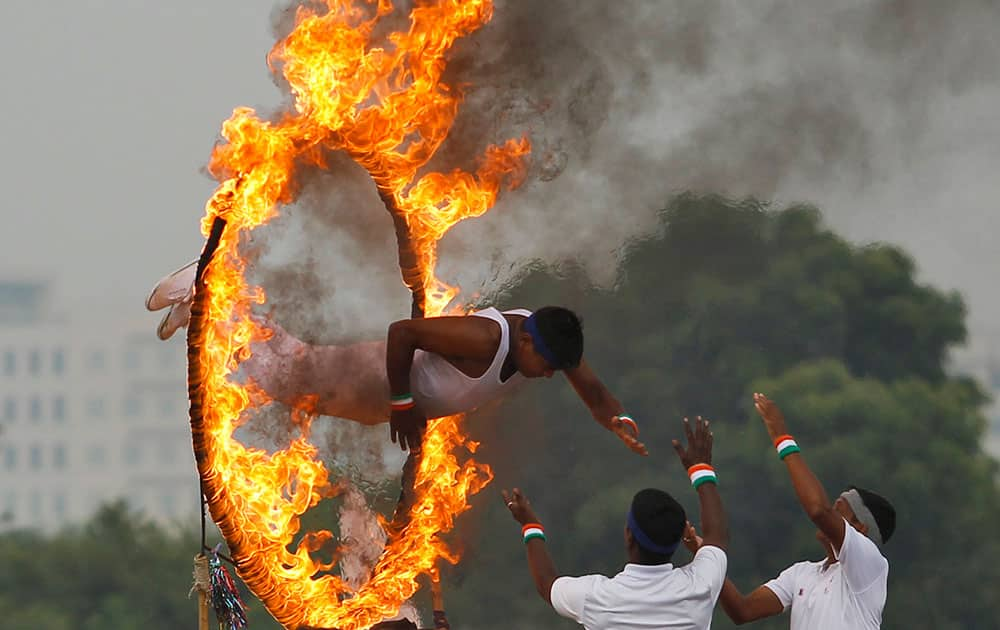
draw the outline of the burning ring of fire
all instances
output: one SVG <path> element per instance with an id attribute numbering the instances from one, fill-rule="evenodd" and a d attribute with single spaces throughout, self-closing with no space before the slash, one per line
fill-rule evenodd
<path id="1" fill-rule="evenodd" d="M 516 186 L 523 178 L 529 143 L 523 138 L 487 148 L 474 175 L 459 170 L 416 176 L 448 135 L 462 95 L 441 81 L 446 55 L 456 39 L 477 30 L 492 18 L 491 0 L 441 0 L 437 3 L 419 2 L 409 15 L 409 31 L 389 33 L 387 49 L 373 45 L 373 29 L 394 8 L 389 0 L 327 0 L 298 8 L 294 30 L 274 47 L 267 59 L 273 70 L 279 66 L 294 95 L 294 109 L 274 121 L 262 120 L 249 108 L 237 108 L 221 130 L 226 142 L 214 148 L 209 168 L 220 184 L 207 204 L 202 229 L 208 240 L 200 262 L 188 341 L 192 436 L 199 473 L 213 519 L 219 525 L 243 581 L 284 627 L 366 628 L 391 615 L 417 590 L 417 576 L 434 572 L 437 559 L 458 560 L 437 535 L 451 530 L 456 516 L 468 508 L 467 499 L 493 478 L 489 468 L 470 459 L 461 465 L 454 452 L 474 449 L 461 430 L 461 416 L 430 421 L 416 475 L 410 519 L 404 530 L 393 537 L 368 582 L 356 592 L 328 571 L 334 564 L 315 561 L 309 554 L 334 537 L 330 531 L 308 532 L 294 550 L 290 548 L 302 514 L 334 491 L 326 469 L 307 439 L 310 416 L 305 408 L 292 410 L 304 433 L 287 448 L 273 453 L 245 447 L 232 436 L 246 411 L 267 401 L 260 394 L 227 378 L 250 353 L 250 343 L 266 335 L 249 317 L 252 304 L 265 302 L 263 291 L 243 280 L 246 263 L 237 249 L 241 235 L 277 216 L 279 206 L 294 201 L 293 171 L 298 163 L 321 164 L 324 151 L 343 150 L 368 170 L 393 217 L 402 220 L 418 259 L 402 267 L 404 281 L 428 315 L 442 314 L 459 292 L 435 277 L 436 244 L 451 226 L 464 218 L 482 215 L 492 206 L 502 184 Z"/>

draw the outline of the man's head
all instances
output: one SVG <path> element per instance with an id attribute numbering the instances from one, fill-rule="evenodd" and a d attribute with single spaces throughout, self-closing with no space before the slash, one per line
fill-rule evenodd
<path id="1" fill-rule="evenodd" d="M 626 522 L 625 535 L 626 548 L 630 562 L 649 565 L 664 564 L 670 561 L 674 552 L 679 544 L 687 521 L 684 509 L 672 496 L 661 490 L 649 488 L 640 491 L 634 496 Z"/>
<path id="2" fill-rule="evenodd" d="M 896 515 L 893 506 L 883 497 L 866 489 L 851 486 L 842 493 L 834 503 L 834 509 L 843 516 L 850 525 L 880 546 L 888 541 L 895 531 Z"/>
<path id="3" fill-rule="evenodd" d="M 527 378 L 550 377 L 556 371 L 575 367 L 579 365 L 583 352 L 583 342 L 582 323 L 578 316 L 570 310 L 562 307 L 546 306 L 536 311 L 523 322 L 514 346 L 514 358 L 518 371 Z"/>

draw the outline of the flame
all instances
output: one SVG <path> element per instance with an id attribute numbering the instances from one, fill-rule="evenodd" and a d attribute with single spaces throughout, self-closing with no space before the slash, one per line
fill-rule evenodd
<path id="1" fill-rule="evenodd" d="M 333 565 L 312 559 L 309 552 L 333 536 L 330 532 L 309 533 L 292 549 L 301 514 L 338 490 L 308 439 L 311 417 L 306 406 L 291 411 L 303 434 L 286 449 L 272 454 L 244 446 L 232 437 L 245 412 L 267 401 L 263 394 L 228 379 L 250 352 L 250 343 L 267 335 L 249 317 L 251 305 L 265 302 L 264 292 L 243 280 L 246 263 L 237 250 L 241 235 L 277 216 L 279 207 L 295 200 L 294 172 L 297 164 L 320 163 L 324 150 L 344 150 L 369 171 L 381 194 L 405 219 L 417 252 L 416 287 L 427 293 L 426 314 L 442 314 L 459 292 L 435 276 L 437 242 L 458 220 L 483 214 L 492 206 L 502 185 L 516 186 L 523 178 L 529 143 L 523 138 L 487 148 L 474 174 L 459 170 L 417 176 L 448 135 L 461 101 L 461 92 L 441 81 L 446 55 L 456 40 L 482 27 L 492 16 L 491 0 L 442 0 L 436 4 L 420 3 L 411 11 L 409 30 L 388 35 L 388 48 L 373 45 L 378 22 L 394 10 L 390 0 L 329 0 L 297 8 L 295 29 L 274 47 L 267 60 L 273 72 L 279 69 L 294 95 L 294 109 L 274 121 L 262 120 L 250 108 L 237 108 L 221 128 L 225 142 L 214 149 L 208 168 L 221 183 L 207 204 L 202 228 L 206 236 L 224 219 L 225 229 L 201 276 L 189 334 L 192 427 L 199 470 L 211 511 L 228 544 L 240 576 L 276 619 L 286 627 L 366 628 L 393 614 L 417 589 L 417 576 L 434 574 L 437 560 L 459 560 L 437 535 L 451 530 L 455 517 L 468 509 L 467 498 L 492 480 L 491 469 L 470 459 L 460 463 L 456 452 L 476 450 L 463 434 L 460 416 L 435 419 L 429 423 L 415 481 L 415 496 L 408 526 L 391 541 L 367 584 L 355 591 L 328 571 Z"/>

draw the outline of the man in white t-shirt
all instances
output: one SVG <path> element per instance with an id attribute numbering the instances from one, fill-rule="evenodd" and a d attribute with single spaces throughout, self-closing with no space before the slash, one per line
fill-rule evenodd
<path id="1" fill-rule="evenodd" d="M 667 493 L 656 489 L 645 489 L 635 495 L 626 519 L 624 537 L 628 563 L 613 579 L 602 575 L 559 577 L 546 548 L 544 531 L 526 498 L 515 488 L 511 494 L 503 491 L 504 500 L 516 520 L 521 523 L 529 566 L 539 595 L 561 615 L 574 620 L 589 630 L 652 630 L 656 629 L 701 630 L 710 628 L 712 612 L 724 582 L 727 563 L 728 528 L 711 463 L 712 436 L 705 421 L 699 418 L 693 431 L 686 420 L 687 449 L 674 439 L 674 446 L 698 492 L 704 539 L 692 562 L 682 567 L 673 567 L 671 559 L 688 525 L 683 507 Z"/>
<path id="2" fill-rule="evenodd" d="M 781 410 L 763 394 L 754 394 L 755 405 L 781 458 L 786 464 L 797 496 L 805 512 L 818 528 L 817 538 L 826 551 L 826 559 L 815 562 L 807 561 L 795 563 L 745 597 L 728 578 L 719 600 L 730 619 L 739 624 L 777 615 L 790 609 L 790 630 L 872 630 L 880 628 L 883 608 L 886 600 L 889 564 L 880 549 L 895 531 L 895 511 L 886 499 L 865 489 L 850 487 L 831 504 L 821 484 L 808 467 L 797 444 L 789 434 Z"/>

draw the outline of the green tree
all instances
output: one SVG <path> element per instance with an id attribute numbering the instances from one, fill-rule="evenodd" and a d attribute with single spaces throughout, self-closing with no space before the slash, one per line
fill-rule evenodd
<path id="1" fill-rule="evenodd" d="M 501 299 L 503 303 L 531 306 L 566 304 L 584 315 L 588 359 L 639 421 L 651 458 L 635 458 L 591 421 L 569 388 L 532 388 L 489 420 L 472 418 L 472 430 L 484 441 L 479 457 L 495 464 L 496 482 L 482 497 L 460 535 L 468 548 L 461 565 L 450 571 L 455 627 L 507 628 L 566 627 L 534 594 L 514 527 L 496 496 L 497 488 L 518 485 L 527 491 L 546 522 L 558 568 L 567 573 L 617 573 L 625 559 L 621 531 L 631 494 L 644 486 L 658 486 L 675 494 L 693 512 L 697 503 L 669 446 L 683 415 L 703 415 L 716 421 L 717 464 L 734 531 L 730 574 L 745 589 L 758 585 L 793 562 L 822 555 L 810 523 L 800 510 L 749 401 L 752 390 L 764 391 L 784 406 L 809 460 L 833 495 L 852 482 L 888 495 L 899 511 L 899 530 L 886 549 L 892 566 L 885 627 L 938 628 L 988 628 L 1000 615 L 997 589 L 1000 560 L 1000 512 L 995 463 L 980 451 L 985 397 L 974 383 L 946 373 L 947 351 L 966 338 L 961 297 L 916 282 L 913 259 L 889 244 L 855 247 L 823 226 L 817 209 L 799 204 L 776 212 L 760 202 L 682 195 L 663 212 L 659 235 L 632 244 L 618 285 L 613 291 L 594 290 L 577 268 L 538 269 Z M 945 542 L 958 537 L 969 542 L 968 554 Z M 758 627 L 787 628 L 787 618 L 777 618 Z M 719 609 L 714 628 L 732 627 Z"/>
<path id="2" fill-rule="evenodd" d="M 200 539 L 194 530 L 169 530 L 151 523 L 140 514 L 129 510 L 122 501 L 104 506 L 83 527 L 68 529 L 48 538 L 25 530 L 0 535 L 0 617 L 3 628 L 13 630 L 63 629 L 102 630 L 171 630 L 197 627 L 197 602 L 188 596 L 192 583 L 193 558 L 199 547 Z M 251 605 L 250 616 L 254 628 L 280 628 L 253 599 L 244 598 Z"/>

